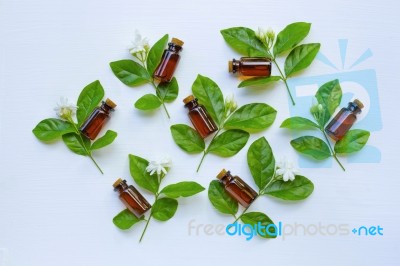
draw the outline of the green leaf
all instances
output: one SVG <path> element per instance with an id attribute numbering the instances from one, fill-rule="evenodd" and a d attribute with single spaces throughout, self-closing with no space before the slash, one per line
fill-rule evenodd
<path id="1" fill-rule="evenodd" d="M 340 104 L 342 97 L 342 91 L 339 82 L 340 81 L 336 79 L 328 82 L 322 85 L 318 90 L 315 95 L 317 99 L 318 103 L 322 105 L 324 110 L 325 110 L 324 115 L 322 122 L 323 124 L 320 126 L 324 126 L 329 120 L 332 115 Z"/>
<path id="2" fill-rule="evenodd" d="M 246 87 L 251 86 L 257 86 L 264 85 L 281 80 L 281 77 L 279 76 L 271 76 L 269 77 L 258 77 L 247 79 L 241 82 L 238 86 L 238 88 Z"/>
<path id="3" fill-rule="evenodd" d="M 90 154 L 86 151 L 90 151 L 90 140 L 83 136 L 79 137 L 76 133 L 68 133 L 64 135 L 63 134 L 62 139 L 63 141 L 70 150 L 76 154 L 86 156 Z"/>
<path id="4" fill-rule="evenodd" d="M 169 103 L 173 101 L 177 98 L 179 90 L 178 82 L 177 81 L 175 77 L 170 81 L 172 82 L 163 82 L 158 85 L 157 90 L 157 96 L 162 100 L 160 101 L 165 102 Z"/>
<path id="5" fill-rule="evenodd" d="M 159 198 L 161 199 L 157 199 L 152 208 L 152 214 L 154 218 L 160 221 L 166 221 L 172 218 L 177 210 L 178 204 L 177 200 L 170 198 Z"/>
<path id="6" fill-rule="evenodd" d="M 159 108 L 161 105 L 162 104 L 160 100 L 156 95 L 152 94 L 146 94 L 140 98 L 136 101 L 134 105 L 137 109 L 145 111 L 152 110 Z"/>
<path id="7" fill-rule="evenodd" d="M 187 181 L 183 181 L 185 182 L 181 182 L 174 184 L 169 185 L 165 187 L 161 190 L 160 194 L 163 193 L 167 196 L 171 198 L 185 197 L 189 197 L 201 192 L 205 190 L 206 189 L 199 184 L 195 182 Z"/>
<path id="8" fill-rule="evenodd" d="M 150 174 L 146 169 L 149 163 L 146 159 L 130 154 L 129 155 L 129 163 L 130 173 L 135 182 L 136 183 L 141 187 L 153 193 L 154 194 L 156 194 L 159 188 L 159 184 L 157 174 L 150 175 Z"/>
<path id="9" fill-rule="evenodd" d="M 192 128 L 184 124 L 175 124 L 177 125 L 172 125 L 170 129 L 171 131 L 172 136 L 175 142 L 180 148 L 189 153 L 198 153 L 203 152 L 205 148 L 205 144 L 204 141 L 198 133 Z"/>
<path id="10" fill-rule="evenodd" d="M 347 132 L 345 136 L 335 144 L 334 149 L 336 153 L 349 153 L 356 152 L 360 150 L 364 147 L 368 140 L 371 133 L 365 130 L 355 129 L 356 130 L 351 130 Z"/>
<path id="11" fill-rule="evenodd" d="M 265 214 L 260 212 L 250 212 L 246 213 L 241 216 L 241 220 L 246 224 L 252 225 L 254 229 L 255 225 L 259 226 L 260 223 L 263 227 L 264 228 L 257 228 L 257 233 L 260 237 L 267 238 L 276 238 L 277 235 L 276 228 L 273 221 Z"/>
<path id="12" fill-rule="evenodd" d="M 251 104 L 247 104 L 241 107 L 232 114 L 224 124 L 224 128 L 229 129 L 240 129 L 249 132 L 256 132 L 264 129 L 270 126 L 274 121 L 277 113 L 275 109 L 268 105 L 264 103 L 253 103 Z"/>
<path id="13" fill-rule="evenodd" d="M 95 141 L 92 145 L 90 149 L 93 150 L 99 149 L 104 147 L 110 144 L 114 141 L 117 136 L 117 133 L 111 130 L 107 130 L 107 132 L 101 137 Z"/>
<path id="14" fill-rule="evenodd" d="M 110 66 L 113 72 L 118 79 L 125 84 L 129 86 L 137 86 L 152 81 L 151 77 L 146 69 L 138 63 L 132 60 L 119 60 L 121 61 L 110 62 Z"/>
<path id="15" fill-rule="evenodd" d="M 233 27 L 235 28 L 230 28 L 222 30 L 221 29 L 221 33 L 226 42 L 235 50 L 241 54 L 246 56 L 255 57 L 262 57 L 269 56 L 268 50 L 260 40 L 256 36 L 255 32 L 251 29 L 243 27 Z"/>
<path id="16" fill-rule="evenodd" d="M 278 180 L 272 183 L 264 192 L 269 195 L 285 200 L 302 200 L 308 197 L 314 190 L 314 186 L 312 182 L 304 176 L 297 175 L 293 181 L 288 181 L 286 182 L 282 180 Z"/>
<path id="17" fill-rule="evenodd" d="M 122 230 L 126 230 L 130 228 L 135 224 L 143 220 L 144 220 L 144 216 L 142 216 L 139 218 L 138 218 L 131 212 L 127 209 L 126 209 L 122 211 L 113 218 L 113 222 L 118 228 Z"/>
<path id="18" fill-rule="evenodd" d="M 198 75 L 192 86 L 192 90 L 194 95 L 198 100 L 200 104 L 204 105 L 212 119 L 219 125 L 224 121 L 225 108 L 223 95 L 217 84 L 212 80 L 207 77 L 200 75 Z"/>
<path id="19" fill-rule="evenodd" d="M 317 124 L 310 120 L 302 117 L 292 117 L 283 121 L 280 127 L 282 128 L 286 128 L 294 130 L 299 130 L 318 129 L 319 127 Z"/>
<path id="20" fill-rule="evenodd" d="M 308 67 L 312 62 L 316 56 L 320 48 L 320 44 L 318 43 L 309 43 L 311 44 L 306 44 L 300 45 L 293 49 L 289 54 L 285 61 L 285 65 L 284 67 L 285 73 L 287 77 L 293 74 L 294 73 L 304 69 Z"/>
<path id="21" fill-rule="evenodd" d="M 159 63 L 160 63 L 163 52 L 168 42 L 169 37 L 167 33 L 164 36 L 153 45 L 149 51 L 147 58 L 147 67 L 148 73 L 153 74 L 155 70 Z"/>
<path id="22" fill-rule="evenodd" d="M 250 136 L 250 134 L 245 131 L 239 130 L 227 130 L 212 140 L 208 148 L 208 152 L 215 154 L 222 157 L 230 157 L 238 153 L 246 144 Z"/>
<path id="23" fill-rule="evenodd" d="M 211 203 L 216 209 L 222 213 L 227 214 L 235 215 L 237 213 L 238 209 L 238 202 L 229 195 L 223 187 L 223 186 L 219 181 L 215 180 L 214 180 L 210 182 L 210 183 L 208 191 L 208 197 Z"/>
<path id="24" fill-rule="evenodd" d="M 72 124 L 68 122 L 58 119 L 52 118 L 48 118 L 50 119 L 45 119 L 38 123 L 36 126 L 32 131 L 35 136 L 40 140 L 45 141 L 50 141 L 58 138 L 67 133 L 74 132 L 75 130 Z"/>
<path id="25" fill-rule="evenodd" d="M 256 184 L 260 190 L 264 188 L 274 175 L 275 169 L 275 159 L 271 148 L 268 142 L 265 137 L 262 137 L 252 143 L 248 151 L 247 156 L 247 162 L 251 173 L 254 180 Z"/>
<path id="26" fill-rule="evenodd" d="M 80 94 L 78 99 L 77 102 L 77 115 L 78 125 L 81 125 L 86 119 L 100 103 L 104 96 L 104 90 L 102 86 L 98 80 L 96 80 L 85 87 Z"/>
<path id="27" fill-rule="evenodd" d="M 286 26 L 282 31 L 278 33 L 273 49 L 274 55 L 276 56 L 294 47 L 304 39 L 308 34 L 310 30 L 311 24 L 311 23 L 300 22 L 296 22 Z"/>
<path id="28" fill-rule="evenodd" d="M 290 142 L 293 148 L 301 153 L 309 155 L 315 159 L 320 160 L 326 159 L 327 158 L 331 156 L 331 154 L 329 148 L 326 143 L 322 140 L 316 137 L 310 136 L 304 136 L 299 138 L 295 139 Z"/>

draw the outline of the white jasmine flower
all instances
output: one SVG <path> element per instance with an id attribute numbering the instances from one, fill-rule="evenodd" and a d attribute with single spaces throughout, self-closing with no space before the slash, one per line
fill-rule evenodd
<path id="1" fill-rule="evenodd" d="M 142 38 L 142 37 L 138 30 L 135 30 L 135 39 L 136 40 L 132 41 L 132 45 L 128 48 L 130 53 L 133 55 L 139 53 L 148 51 L 150 47 L 149 44 L 149 42 L 147 38 Z"/>
<path id="2" fill-rule="evenodd" d="M 278 176 L 282 176 L 283 181 L 287 182 L 287 181 L 291 180 L 292 181 L 294 180 L 296 175 L 299 174 L 299 170 L 296 168 L 294 168 L 293 163 L 289 161 L 285 158 L 284 158 L 277 164 L 276 175 Z"/>
<path id="3" fill-rule="evenodd" d="M 232 93 L 231 95 L 226 97 L 225 100 L 225 105 L 227 112 L 234 112 L 237 108 L 237 104 L 234 98 L 234 96 Z"/>
<path id="4" fill-rule="evenodd" d="M 146 166 L 146 171 L 150 173 L 150 175 L 154 175 L 152 174 L 157 173 L 157 175 L 160 175 L 162 173 L 167 174 L 168 169 L 171 167 L 172 163 L 170 158 L 168 157 L 164 157 L 164 158 L 158 161 L 150 161 L 147 167 Z"/>
<path id="5" fill-rule="evenodd" d="M 267 34 L 265 30 L 259 27 L 257 32 L 256 33 L 256 37 L 263 42 L 266 40 L 266 34 Z"/>
<path id="6" fill-rule="evenodd" d="M 270 49 L 272 46 L 273 42 L 275 38 L 275 34 L 273 30 L 270 28 L 267 30 L 263 30 L 262 28 L 258 28 L 258 30 L 256 33 L 256 37 Z"/>
<path id="7" fill-rule="evenodd" d="M 65 120 L 70 120 L 75 113 L 78 107 L 75 105 L 68 103 L 68 99 L 64 97 L 60 97 L 60 103 L 57 103 L 57 105 L 54 109 L 54 110 L 59 117 Z"/>

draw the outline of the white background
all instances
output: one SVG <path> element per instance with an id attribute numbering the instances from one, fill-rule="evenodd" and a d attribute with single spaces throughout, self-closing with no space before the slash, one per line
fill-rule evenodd
<path id="1" fill-rule="evenodd" d="M 399 142 L 398 131 L 399 66 L 398 4 L 394 1 L 269 1 L 141 1 L 115 0 L 105 4 L 98 1 L 0 0 L 0 7 L 1 168 L 0 187 L 0 265 L 26 266 L 33 265 L 157 265 L 200 265 L 220 263 L 234 265 L 398 265 L 400 254 L 398 241 L 400 234 L 398 154 Z M 318 224 L 381 225 L 384 229 L 384 236 L 367 237 L 343 236 L 294 236 L 267 241 L 257 238 L 246 242 L 243 237 L 196 235 L 194 230 L 189 236 L 188 223 L 194 218 L 194 224 L 227 224 L 233 220 L 216 212 L 208 201 L 206 191 L 189 199 L 182 199 L 175 217 L 166 223 L 152 221 L 143 242 L 137 243 L 145 223 L 126 231 L 120 231 L 112 224 L 112 217 L 124 208 L 111 186 L 116 177 L 126 178 L 131 183 L 128 166 L 129 152 L 151 160 L 168 153 L 173 159 L 173 167 L 164 184 L 193 179 L 206 187 L 222 167 L 230 169 L 255 187 L 246 164 L 246 153 L 250 143 L 261 136 L 267 136 L 277 158 L 286 156 L 297 162 L 298 156 L 289 145 L 290 134 L 278 127 L 289 114 L 287 94 L 282 84 L 274 88 L 261 90 L 236 88 L 238 80 L 227 73 L 227 59 L 239 56 L 225 44 L 218 30 L 234 26 L 261 27 L 279 30 L 293 21 L 313 22 L 311 32 L 305 41 L 322 43 L 321 51 L 339 64 L 338 39 L 349 39 L 348 57 L 351 62 L 369 47 L 375 55 L 359 67 L 376 69 L 384 130 L 371 134 L 370 144 L 381 149 L 382 161 L 378 164 L 346 164 L 346 173 L 334 164 L 332 168 L 301 169 L 302 173 L 315 183 L 315 192 L 304 202 L 288 203 L 268 198 L 259 199 L 251 209 L 266 212 L 273 220 L 289 223 Z M 190 93 L 192 83 L 198 73 L 209 76 L 219 84 L 225 95 L 234 93 L 239 105 L 263 100 L 279 111 L 273 127 L 261 133 L 252 135 L 247 146 L 234 158 L 222 159 L 209 154 L 199 174 L 194 171 L 201 156 L 189 156 L 174 145 L 168 127 L 176 123 L 189 123 L 181 99 Z M 89 159 L 73 154 L 60 142 L 45 144 L 37 140 L 31 131 L 40 120 L 54 116 L 53 108 L 61 95 L 75 102 L 82 87 L 97 79 L 101 80 L 107 95 L 119 105 L 107 127 L 120 133 L 114 144 L 94 154 L 106 174 L 101 175 Z M 173 119 L 168 120 L 162 110 L 145 115 L 132 107 L 134 102 L 140 96 L 153 90 L 150 86 L 127 88 L 110 71 L 108 62 L 131 57 L 126 49 L 136 28 L 153 43 L 166 32 L 185 41 L 182 59 L 176 74 L 180 87 L 179 99 L 168 106 Z M 309 69 L 303 72 L 304 76 L 333 73 L 317 60 Z M 142 192 L 151 202 L 152 196 Z"/>

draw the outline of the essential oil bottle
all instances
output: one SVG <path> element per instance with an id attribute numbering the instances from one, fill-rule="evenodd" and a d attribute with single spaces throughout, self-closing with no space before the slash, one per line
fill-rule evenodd
<path id="1" fill-rule="evenodd" d="M 143 196 L 138 192 L 134 186 L 130 185 L 128 187 L 126 180 L 122 180 L 120 177 L 119 179 L 117 179 L 113 185 L 114 189 L 114 191 L 118 191 L 119 193 L 119 197 L 120 199 L 129 210 L 138 218 L 139 218 L 147 211 L 151 208 L 151 206 Z"/>
<path id="2" fill-rule="evenodd" d="M 193 95 L 189 95 L 191 96 L 186 97 L 183 101 L 185 105 L 189 110 L 188 114 L 191 121 L 193 125 L 202 138 L 205 138 L 211 134 L 217 131 L 218 129 L 215 123 L 208 113 L 207 112 L 206 108 L 202 105 L 198 105 L 198 101 Z"/>
<path id="3" fill-rule="evenodd" d="M 243 76 L 258 76 L 269 77 L 271 74 L 271 61 L 269 58 L 263 57 L 243 57 L 239 59 L 241 60 L 232 59 L 234 60 L 228 62 L 228 66 L 229 72 L 234 73 L 238 73 L 242 75 Z"/>
<path id="4" fill-rule="evenodd" d="M 168 48 L 164 50 L 161 60 L 154 72 L 153 77 L 161 82 L 170 82 L 176 69 L 178 63 L 180 59 L 180 57 L 179 53 L 182 49 L 184 42 L 176 38 L 172 38 L 171 42 L 169 43 L 168 44 Z"/>
<path id="5" fill-rule="evenodd" d="M 114 107 L 115 109 L 116 105 L 114 102 L 107 98 L 106 101 L 103 101 L 100 107 L 95 108 L 91 114 L 82 125 L 80 128 L 81 133 L 91 140 L 94 140 L 97 136 L 105 123 L 110 117 L 110 112 L 114 111 Z"/>
<path id="6" fill-rule="evenodd" d="M 224 169 L 216 176 L 219 180 L 224 186 L 225 190 L 236 200 L 244 207 L 246 208 L 255 200 L 258 195 L 256 191 L 255 191 L 246 183 L 238 176 L 232 176 L 230 172 Z"/>
<path id="7" fill-rule="evenodd" d="M 361 109 L 365 106 L 357 99 L 349 103 L 347 108 L 342 108 L 338 113 L 329 123 L 325 128 L 325 132 L 333 139 L 337 141 L 343 138 L 355 122 L 357 118 L 357 115 L 361 113 Z"/>

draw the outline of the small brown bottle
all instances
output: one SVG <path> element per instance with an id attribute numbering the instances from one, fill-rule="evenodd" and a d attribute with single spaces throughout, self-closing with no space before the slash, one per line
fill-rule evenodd
<path id="1" fill-rule="evenodd" d="M 120 199 L 124 204 L 135 216 L 139 218 L 147 211 L 151 208 L 151 206 L 143 196 L 138 192 L 134 186 L 130 185 L 128 187 L 126 180 L 122 180 L 120 177 L 119 179 L 117 179 L 113 185 L 114 189 L 114 191 L 118 191 L 119 193 L 119 197 Z"/>
<path id="2" fill-rule="evenodd" d="M 337 141 L 343 138 L 355 122 L 359 113 L 361 113 L 361 109 L 365 106 L 357 99 L 349 103 L 347 108 L 342 108 L 338 113 L 329 123 L 325 128 L 325 132 L 333 139 Z"/>
<path id="3" fill-rule="evenodd" d="M 261 57 L 243 57 L 239 59 L 241 60 L 232 59 L 234 60 L 228 62 L 229 72 L 235 73 L 237 72 L 241 74 L 243 76 L 258 76 L 269 77 L 271 74 L 271 61 L 269 58 Z"/>
<path id="4" fill-rule="evenodd" d="M 189 110 L 188 114 L 191 121 L 193 125 L 202 138 L 204 138 L 217 131 L 218 129 L 215 123 L 208 113 L 207 112 L 207 111 L 203 105 L 199 105 L 197 100 L 193 95 L 189 95 L 191 96 L 186 97 L 183 101 L 185 105 Z"/>
<path id="5" fill-rule="evenodd" d="M 236 200 L 244 207 L 246 208 L 255 200 L 258 195 L 256 191 L 255 191 L 238 176 L 232 176 L 230 172 L 224 169 L 216 176 L 224 186 L 225 190 Z"/>
<path id="6" fill-rule="evenodd" d="M 106 101 L 103 101 L 100 107 L 95 108 L 93 111 L 80 128 L 81 133 L 91 140 L 93 140 L 96 138 L 104 124 L 110 117 L 110 112 L 113 111 L 116 106 L 116 104 L 109 99 L 107 97 Z"/>
<path id="7" fill-rule="evenodd" d="M 156 68 L 153 75 L 154 78 L 160 80 L 160 82 L 170 82 L 172 78 L 178 63 L 180 59 L 180 57 L 179 53 L 182 49 L 184 42 L 176 38 L 172 38 L 171 42 L 169 43 L 168 44 L 168 49 L 165 49 L 161 58 L 160 62 Z"/>

